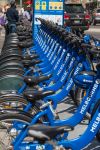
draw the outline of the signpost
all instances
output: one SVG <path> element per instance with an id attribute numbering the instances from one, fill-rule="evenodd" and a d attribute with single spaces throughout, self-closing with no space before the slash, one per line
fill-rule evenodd
<path id="1" fill-rule="evenodd" d="M 20 5 L 21 9 L 23 5 L 23 1 L 21 0 L 20 0 Z"/>
<path id="2" fill-rule="evenodd" d="M 34 9 L 33 7 L 34 13 L 34 22 L 33 20 L 34 24 L 34 35 L 35 33 L 36 25 L 40 24 L 40 22 L 35 20 L 37 19 L 35 18 L 42 18 L 46 20 L 50 20 L 59 25 L 63 25 L 63 14 L 64 14 L 63 10 L 63 6 L 64 0 L 34 0 L 34 6 L 33 4 Z"/>

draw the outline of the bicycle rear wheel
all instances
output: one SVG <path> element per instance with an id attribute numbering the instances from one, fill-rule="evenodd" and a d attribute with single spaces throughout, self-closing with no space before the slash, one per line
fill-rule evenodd
<path id="1" fill-rule="evenodd" d="M 12 144 L 12 142 L 20 132 L 21 130 L 16 131 L 18 130 L 14 130 L 16 129 L 13 127 L 13 123 L 17 121 L 17 125 L 18 123 L 24 126 L 21 127 L 25 128 L 29 125 L 32 119 L 32 118 L 24 114 L 7 113 L 5 113 L 1 115 L 0 116 L 0 150 L 7 150 L 11 149 L 9 150 L 13 149 L 11 142 Z"/>
<path id="2" fill-rule="evenodd" d="M 17 109 L 22 109 L 28 104 L 27 100 L 20 96 L 16 95 L 17 96 L 11 95 L 3 95 L 1 96 L 0 97 L 0 108 L 2 108 L 7 109 L 5 108 L 10 109 L 14 109 L 12 108 Z"/>
<path id="3" fill-rule="evenodd" d="M 3 95 L 1 96 L 0 97 L 0 109 L 14 109 L 18 110 L 16 109 L 20 110 L 24 110 L 29 103 L 26 99 L 22 98 L 24 97 L 19 95 L 14 96 L 16 95 Z M 39 105 L 38 107 L 35 102 L 34 105 L 32 105 L 30 109 L 27 111 L 29 112 L 33 114 L 33 115 L 40 111 Z"/>

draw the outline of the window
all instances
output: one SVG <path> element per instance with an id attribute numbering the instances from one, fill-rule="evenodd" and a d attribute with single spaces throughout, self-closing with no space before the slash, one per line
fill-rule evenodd
<path id="1" fill-rule="evenodd" d="M 84 9 L 82 5 L 81 4 L 77 5 L 79 4 L 75 5 L 77 4 L 65 4 L 64 6 L 64 10 L 68 13 L 84 13 L 85 10 Z"/>
<path id="2" fill-rule="evenodd" d="M 100 9 L 99 10 L 98 8 L 97 13 L 100 13 Z"/>

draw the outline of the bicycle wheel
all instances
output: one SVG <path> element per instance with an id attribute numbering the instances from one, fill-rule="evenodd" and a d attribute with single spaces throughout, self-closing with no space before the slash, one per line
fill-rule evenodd
<path id="1" fill-rule="evenodd" d="M 11 95 L 4 95 L 0 96 L 0 108 L 2 108 L 7 109 L 5 108 L 10 109 L 14 109 L 12 108 L 17 109 L 23 109 L 28 103 L 26 99 L 25 99 L 21 96 L 15 95 L 17 96 Z"/>
<path id="2" fill-rule="evenodd" d="M 76 101 L 76 106 L 79 106 L 82 101 L 83 97 L 87 94 L 86 93 L 85 89 L 79 88 L 77 88 L 75 92 L 75 101 L 76 99 L 75 103 Z"/>
<path id="3" fill-rule="evenodd" d="M 16 95 L 17 96 L 13 95 L 4 95 L 0 96 L 0 109 L 13 109 L 24 110 L 24 108 L 28 105 L 28 101 L 27 100 L 22 97 L 24 96 Z M 39 106 L 38 107 L 36 103 L 33 105 L 32 106 L 28 112 L 33 113 L 31 114 L 35 114 L 40 111 Z"/>
<path id="4" fill-rule="evenodd" d="M 10 113 L 6 113 L 1 115 L 0 116 L 0 150 L 7 150 L 11 149 L 9 150 L 13 149 L 12 145 L 11 144 L 12 142 L 20 132 L 22 130 L 17 130 L 19 131 L 15 130 L 15 128 L 13 126 L 13 124 L 16 120 L 17 122 L 17 124 L 21 124 L 23 128 L 26 128 L 27 125 L 29 125 L 32 119 L 32 118 L 27 115 L 23 114 Z"/>

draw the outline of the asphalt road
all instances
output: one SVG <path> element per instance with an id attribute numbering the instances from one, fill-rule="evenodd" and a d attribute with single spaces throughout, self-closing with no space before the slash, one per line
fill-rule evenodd
<path id="1" fill-rule="evenodd" d="M 88 29 L 85 33 L 89 34 L 99 39 L 100 41 L 100 24 L 95 26 L 90 26 L 89 31 Z"/>

